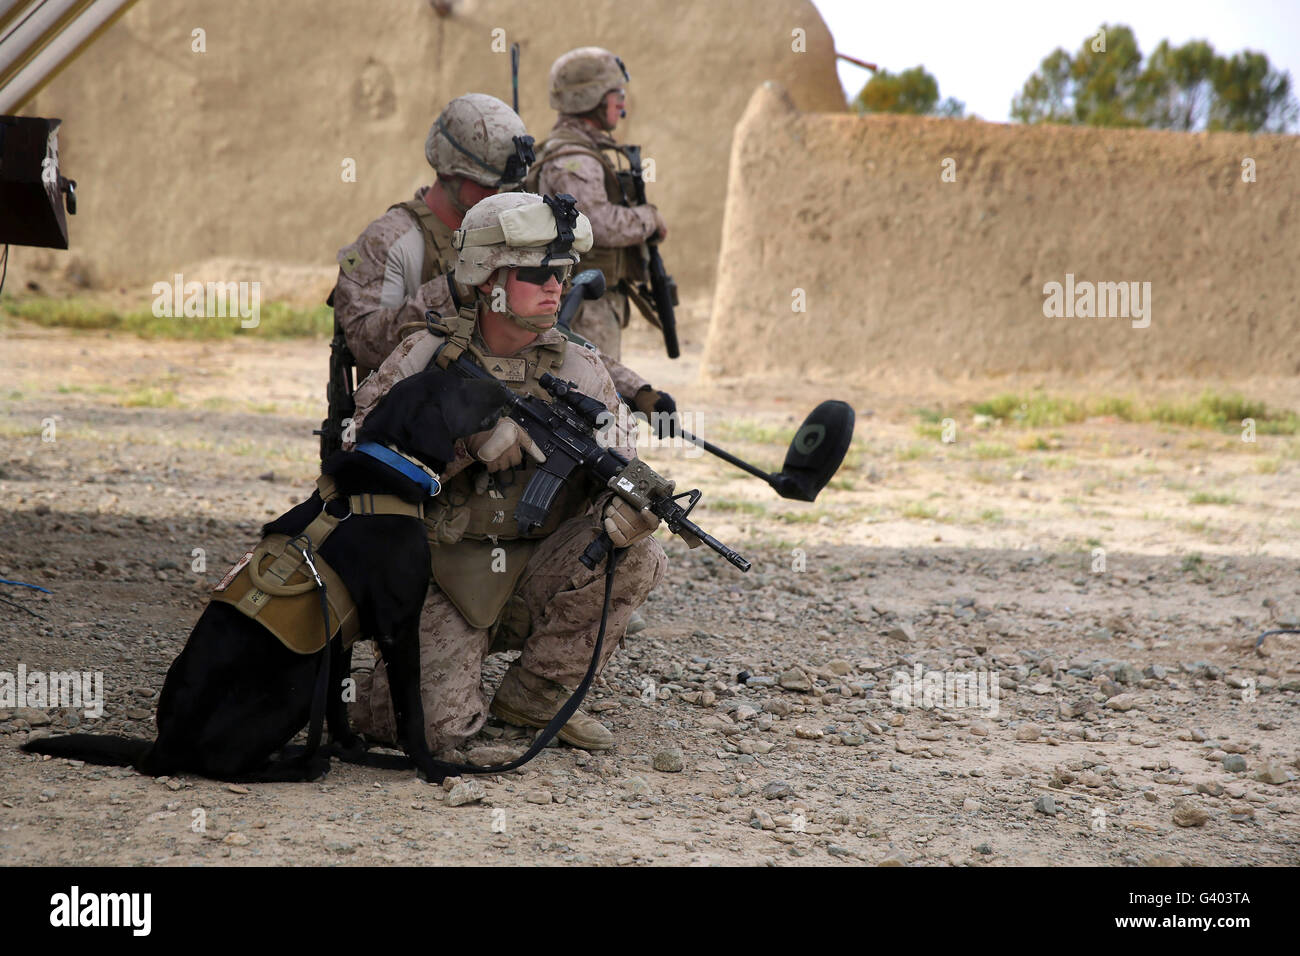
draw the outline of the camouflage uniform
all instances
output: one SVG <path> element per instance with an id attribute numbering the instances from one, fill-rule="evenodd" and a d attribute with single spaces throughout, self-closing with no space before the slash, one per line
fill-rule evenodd
<path id="1" fill-rule="evenodd" d="M 334 293 L 334 308 L 358 367 L 358 379 L 379 366 L 401 341 L 401 327 L 408 323 L 423 323 L 426 311 L 444 309 L 450 300 L 446 271 L 456 258 L 450 244 L 452 230 L 428 209 L 425 197 L 429 187 L 419 189 L 411 203 L 395 205 L 367 227 L 356 241 L 338 252 L 340 270 Z"/>
<path id="2" fill-rule="evenodd" d="M 599 112 L 606 93 L 621 86 L 629 78 L 622 61 L 606 50 L 588 46 L 565 53 L 553 64 L 550 75 L 550 104 L 561 114 L 548 137 L 541 145 L 527 181 L 529 190 L 544 194 L 568 193 L 577 199 L 579 207 L 592 223 L 595 246 L 584 259 L 584 268 L 598 268 L 605 274 L 608 292 L 601 299 L 584 303 L 570 326 L 606 354 L 618 359 L 621 355 L 621 331 L 629 322 L 629 298 L 625 290 L 628 283 L 647 280 L 644 241 L 656 233 L 662 220 L 653 204 L 629 206 L 615 173 L 629 167 L 612 134 L 583 118 Z M 622 395 L 636 394 L 619 388 Z"/>
<path id="3" fill-rule="evenodd" d="M 626 206 L 611 196 L 608 168 L 596 157 L 603 151 L 606 156 L 617 146 L 612 136 L 573 116 L 561 116 L 540 151 L 535 178 L 538 193 L 568 193 L 577 199 L 579 208 L 591 219 L 596 246 L 584 262 L 584 267 L 604 268 L 609 288 L 601 299 L 584 302 L 570 326 L 608 356 L 621 357 L 621 330 L 628 325 L 630 316 L 628 295 L 619 289 L 619 280 L 645 281 L 645 268 L 641 243 L 659 229 L 654 206 Z M 557 130 L 590 143 L 590 151 L 583 153 L 578 146 L 562 145 L 554 139 Z M 633 395 L 636 390 L 626 391 L 620 385 L 620 394 Z"/>
<path id="4" fill-rule="evenodd" d="M 429 747 L 443 755 L 477 733 L 486 719 L 488 703 L 481 690 L 481 663 L 491 647 L 491 630 L 511 602 L 530 619 L 519 665 L 530 674 L 570 687 L 578 683 L 588 666 L 599 627 L 604 594 L 603 568 L 588 570 L 578 560 L 584 548 L 602 531 L 602 516 L 613 492 L 575 487 L 558 499 L 548 522 L 528 536 L 518 537 L 510 512 L 535 468 L 534 462 L 496 476 L 483 475 L 461 440 L 443 475 L 444 489 L 428 519 L 434 578 L 420 623 L 420 682 Z M 515 392 L 539 394 L 536 379 L 545 368 L 618 413 L 619 399 L 597 352 L 569 343 L 559 331 L 549 328 L 508 359 L 527 369 L 527 374 L 495 373 Z M 616 573 L 601 667 L 623 638 L 629 617 L 665 575 L 666 555 L 653 537 L 645 537 L 628 547 Z M 423 330 L 412 333 L 357 390 L 355 420 L 359 431 L 371 410 L 395 383 L 426 368 L 447 336 Z M 358 675 L 358 696 L 349 713 L 358 729 L 378 739 L 393 739 L 394 725 L 386 672 L 381 662 L 370 675 Z M 479 300 L 475 299 L 446 322 L 454 342 L 488 353 L 475 323 Z M 609 447 L 630 458 L 636 454 L 636 429 L 619 427 L 617 417 L 605 439 Z"/>
<path id="5" fill-rule="evenodd" d="M 604 595 L 603 569 L 587 570 L 577 558 L 601 529 L 600 515 L 611 493 L 605 492 L 577 507 L 531 553 L 514 591 L 528 611 L 532 626 L 519 662 L 531 672 L 572 688 L 586 671 L 597 634 Z M 429 746 L 434 753 L 445 753 L 475 735 L 486 721 L 488 701 L 481 688 L 481 663 L 491 648 L 490 627 L 474 627 L 436 583 L 432 584 L 420 623 L 420 682 Z M 653 537 L 629 547 L 617 571 L 601 664 L 602 668 L 622 639 L 629 619 L 666 572 L 666 555 Z M 404 339 L 396 351 L 357 391 L 357 427 L 394 383 L 424 368 L 430 340 L 442 339 L 428 332 L 418 332 Z M 396 738 L 385 666 L 380 661 L 372 674 L 358 673 L 358 695 L 349 713 L 357 729 L 379 740 Z M 557 374 L 617 412 L 618 400 L 611 381 L 593 351 L 569 345 Z M 456 458 L 443 475 L 447 482 L 474 462 L 458 441 Z M 635 430 L 621 431 L 610 446 L 626 455 L 635 455 Z M 517 354 L 521 356 L 564 339 L 552 329 Z M 448 549 L 457 545 L 438 542 L 431 530 L 431 546 Z"/>
<path id="6" fill-rule="evenodd" d="M 421 187 L 410 201 L 395 205 L 367 227 L 355 242 L 341 249 L 337 257 L 340 269 L 333 297 L 335 312 L 357 364 L 357 381 L 381 364 L 401 340 L 401 328 L 409 323 L 423 324 L 426 311 L 444 314 L 451 299 L 446 273 L 455 265 L 456 255 L 450 244 L 452 229 L 433 213 L 426 200 L 430 187 Z M 463 176 L 486 186 L 496 185 L 497 168 L 489 169 L 453 146 L 442 131 L 451 123 L 457 144 L 493 163 L 502 163 L 503 149 L 525 131 L 522 122 L 503 102 L 482 94 L 469 94 L 452 101 L 429 132 L 425 156 L 440 176 Z M 605 356 L 607 368 L 620 394 L 631 397 L 650 383 L 619 362 L 617 350 Z"/>

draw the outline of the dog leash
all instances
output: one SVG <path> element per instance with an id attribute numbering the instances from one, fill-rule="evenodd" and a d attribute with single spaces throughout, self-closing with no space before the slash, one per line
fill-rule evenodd
<path id="1" fill-rule="evenodd" d="M 301 759 L 306 770 L 319 749 L 322 738 L 329 682 L 329 654 L 332 637 L 329 620 L 329 613 L 326 584 L 319 573 L 312 556 L 313 547 L 310 539 L 303 533 L 288 541 L 288 545 L 299 551 L 316 584 L 320 600 L 325 641 L 320 651 L 312 699 L 307 743 Z"/>

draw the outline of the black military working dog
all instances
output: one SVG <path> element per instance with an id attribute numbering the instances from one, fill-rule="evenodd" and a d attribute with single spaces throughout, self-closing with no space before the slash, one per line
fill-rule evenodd
<path id="1" fill-rule="evenodd" d="M 307 764 L 301 757 L 271 760 L 309 721 L 319 656 L 292 652 L 260 624 L 231 605 L 213 601 L 205 608 L 186 644 L 169 669 L 158 701 L 156 741 L 109 735 L 78 734 L 41 738 L 22 746 L 24 751 L 112 765 L 127 765 L 154 776 L 186 771 L 221 780 L 260 781 L 313 779 L 329 767 L 327 753 Z M 342 579 L 357 607 L 362 635 L 375 637 L 388 666 L 394 710 L 406 753 L 431 780 L 441 780 L 427 747 L 418 681 L 418 622 L 430 580 L 430 555 L 425 526 L 417 518 L 395 515 L 352 516 L 340 522 L 318 552 Z M 454 439 L 491 427 L 502 411 L 501 389 L 496 382 L 465 381 L 433 368 L 397 383 L 365 421 L 357 440 L 398 448 L 440 473 L 452 456 Z M 415 480 L 365 453 L 344 451 L 331 456 L 322 470 L 333 478 L 343 498 L 330 501 L 330 514 L 346 512 L 348 493 L 394 494 L 411 503 L 427 495 Z M 348 727 L 341 686 L 351 657 L 331 638 L 328 648 L 330 670 L 326 715 L 333 743 L 357 751 L 361 742 Z M 264 526 L 261 534 L 298 535 L 322 510 L 320 493 Z"/>

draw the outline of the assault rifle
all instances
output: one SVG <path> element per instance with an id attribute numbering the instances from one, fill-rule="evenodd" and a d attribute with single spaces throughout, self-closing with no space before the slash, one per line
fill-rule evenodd
<path id="1" fill-rule="evenodd" d="M 645 242 L 648 254 L 649 289 L 643 282 L 637 285 L 636 290 L 641 299 L 652 303 L 663 335 L 667 353 L 670 358 L 677 359 L 680 354 L 675 317 L 675 307 L 679 304 L 676 283 L 667 273 L 658 248 L 658 238 L 653 234 Z M 619 174 L 625 197 L 635 205 L 643 205 L 647 203 L 641 156 L 641 147 L 629 145 L 619 147 L 629 162 L 630 170 L 625 174 Z"/>
<path id="2" fill-rule="evenodd" d="M 322 421 L 320 429 L 314 430 L 313 434 L 320 436 L 320 453 L 322 463 L 336 452 L 342 449 L 345 422 L 352 418 L 355 411 L 353 374 L 356 362 L 347 345 L 345 335 L 336 317 L 333 337 L 331 341 L 329 381 L 327 387 L 327 417 Z M 333 304 L 332 292 L 328 304 Z"/>
<path id="3" fill-rule="evenodd" d="M 583 472 L 642 510 L 647 507 L 692 548 L 703 543 L 745 573 L 752 567 L 747 559 L 701 529 L 688 516 L 702 495 L 698 489 L 674 495 L 674 482 L 659 475 L 639 458 L 630 459 L 600 444 L 593 435 L 614 415 L 603 403 L 577 390 L 575 384 L 544 373 L 538 381 L 554 399 L 552 403 L 528 394 L 518 395 L 502 386 L 508 416 L 520 424 L 546 455 L 546 461 L 538 465 L 513 514 L 523 535 L 544 523 L 556 498 L 569 479 Z M 613 545 L 608 533 L 602 531 L 579 558 L 586 567 L 594 570 Z M 447 367 L 465 378 L 496 379 L 462 354 Z M 685 507 L 678 500 L 689 499 Z"/>

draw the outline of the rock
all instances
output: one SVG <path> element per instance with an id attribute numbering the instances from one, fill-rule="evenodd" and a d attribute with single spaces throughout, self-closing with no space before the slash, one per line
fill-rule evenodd
<path id="1" fill-rule="evenodd" d="M 486 792 L 483 784 L 475 779 L 461 781 L 455 784 L 447 796 L 447 806 L 455 807 L 475 803 L 485 798 Z"/>
<path id="2" fill-rule="evenodd" d="M 1152 803 L 1158 802 L 1159 798 L 1154 791 L 1148 790 L 1143 792 L 1143 797 L 1147 802 Z"/>
<path id="3" fill-rule="evenodd" d="M 764 712 L 772 714 L 778 717 L 784 717 L 790 715 L 793 711 L 793 706 L 786 700 L 782 698 L 774 698 L 763 703 L 762 708 Z"/>
<path id="4" fill-rule="evenodd" d="M 1205 808 L 1194 802 L 1186 800 L 1177 802 L 1173 812 L 1173 822 L 1179 827 L 1188 827 L 1203 826 L 1209 819 L 1209 813 Z"/>
<path id="5" fill-rule="evenodd" d="M 852 670 L 851 664 L 847 661 L 840 659 L 836 659 L 828 662 L 826 666 L 831 673 L 841 677 L 850 674 Z"/>
<path id="6" fill-rule="evenodd" d="M 888 631 L 885 635 L 888 639 L 903 642 L 911 642 L 915 640 L 915 634 L 913 628 L 909 625 L 905 624 L 901 624 Z"/>
<path id="7" fill-rule="evenodd" d="M 1223 758 L 1222 764 L 1224 771 L 1232 773 L 1245 772 L 1247 769 L 1247 762 L 1243 756 L 1239 754 L 1226 754 Z"/>
<path id="8" fill-rule="evenodd" d="M 751 815 L 750 824 L 753 828 L 765 830 L 776 830 L 776 825 L 772 815 L 758 808 L 753 808 Z"/>
<path id="9" fill-rule="evenodd" d="M 1287 783 L 1290 777 L 1289 773 L 1281 764 L 1269 763 L 1257 771 L 1255 775 L 1256 780 L 1272 785 L 1281 785 Z"/>
<path id="10" fill-rule="evenodd" d="M 992 855 L 994 851 L 990 844 L 986 842 L 974 847 L 974 851 L 982 855 Z"/>
<path id="11" fill-rule="evenodd" d="M 1031 723 L 1027 723 L 1018 727 L 1015 733 L 1015 739 L 1019 741 L 1032 741 L 1037 740 L 1041 737 L 1042 729 L 1038 725 Z"/>
<path id="12" fill-rule="evenodd" d="M 1137 703 L 1137 699 L 1136 695 L 1128 693 L 1122 693 L 1107 699 L 1105 707 L 1122 712 L 1126 712 L 1133 709 Z"/>
<path id="13" fill-rule="evenodd" d="M 644 796 L 649 794 L 652 789 L 650 784 L 642 777 L 638 775 L 634 775 L 628 779 L 626 786 L 629 792 L 634 796 Z"/>
<path id="14" fill-rule="evenodd" d="M 222 842 L 227 845 L 234 846 L 247 846 L 251 842 L 248 836 L 240 832 L 232 832 L 226 836 Z"/>
<path id="15" fill-rule="evenodd" d="M 900 850 L 888 856 L 877 864 L 878 867 L 902 867 L 906 865 L 907 857 Z"/>
<path id="16" fill-rule="evenodd" d="M 990 731 L 990 725 L 981 721 L 973 721 L 970 727 L 970 733 L 975 736 L 981 736 L 985 737 L 989 735 Z"/>
<path id="17" fill-rule="evenodd" d="M 347 855 L 355 853 L 355 846 L 351 843 L 344 841 L 327 841 L 324 846 L 328 851 L 342 855 Z"/>
<path id="18" fill-rule="evenodd" d="M 981 805 L 977 799 L 968 797 L 963 801 L 962 808 L 963 812 L 977 812 L 981 809 Z"/>
<path id="19" fill-rule="evenodd" d="M 543 789 L 529 791 L 525 798 L 528 803 L 542 805 L 546 805 L 552 803 L 552 795 L 550 791 Z"/>
<path id="20" fill-rule="evenodd" d="M 467 758 L 469 762 L 477 766 L 490 766 L 509 762 L 518 755 L 517 748 L 502 744 L 486 744 L 473 747 L 468 752 Z"/>
<path id="21" fill-rule="evenodd" d="M 680 748 L 666 748 L 656 752 L 653 757 L 653 768 L 657 771 L 668 773 L 674 773 L 681 772 L 684 768 L 684 755 Z"/>
<path id="22" fill-rule="evenodd" d="M 1037 812 L 1054 817 L 1057 811 L 1054 799 L 1051 795 L 1042 795 L 1035 800 L 1033 807 Z"/>
<path id="23" fill-rule="evenodd" d="M 1146 677 L 1157 680 L 1164 680 L 1167 675 L 1167 671 L 1162 665 L 1152 663 L 1143 672 Z"/>
<path id="24" fill-rule="evenodd" d="M 1195 788 L 1197 792 L 1214 797 L 1219 797 L 1223 795 L 1225 791 L 1223 786 L 1216 781 L 1202 781 L 1196 783 Z"/>
<path id="25" fill-rule="evenodd" d="M 32 727 L 48 726 L 51 722 L 51 719 L 46 711 L 41 709 L 28 707 L 19 707 L 14 710 L 13 715 L 14 719 L 19 719 L 24 720 Z"/>
<path id="26" fill-rule="evenodd" d="M 765 785 L 762 789 L 762 796 L 768 800 L 779 799 L 793 796 L 795 792 L 793 787 L 787 782 L 783 781 L 774 781 Z"/>
<path id="27" fill-rule="evenodd" d="M 810 692 L 813 686 L 812 681 L 807 674 L 795 667 L 782 672 L 777 681 L 784 689 L 801 692 Z"/>

